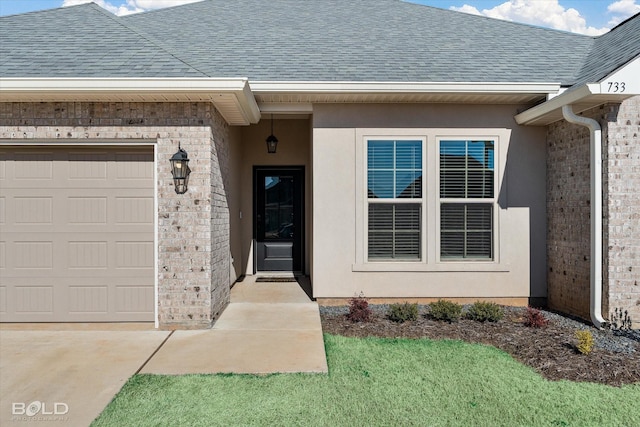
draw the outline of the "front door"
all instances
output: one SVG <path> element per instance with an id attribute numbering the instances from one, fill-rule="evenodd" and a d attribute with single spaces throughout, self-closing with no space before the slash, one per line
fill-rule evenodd
<path id="1" fill-rule="evenodd" d="M 304 171 L 303 167 L 272 168 L 268 167 L 256 167 L 254 171 L 255 217 L 254 231 L 256 242 L 256 263 L 257 271 L 277 271 L 302 272 L 304 223 L 303 200 L 303 187 Z"/>

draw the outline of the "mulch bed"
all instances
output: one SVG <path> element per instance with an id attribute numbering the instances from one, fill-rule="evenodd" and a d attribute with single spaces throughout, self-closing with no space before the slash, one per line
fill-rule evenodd
<path id="1" fill-rule="evenodd" d="M 550 316 L 548 327 L 538 328 L 524 327 L 523 320 L 524 310 L 512 309 L 506 311 L 504 319 L 496 323 L 480 322 L 464 319 L 451 323 L 432 320 L 423 314 L 415 321 L 400 323 L 391 321 L 379 310 L 375 312 L 372 321 L 359 323 L 350 322 L 344 314 L 336 314 L 321 310 L 322 327 L 325 333 L 353 337 L 367 337 L 451 339 L 494 346 L 510 354 L 519 361 L 533 368 L 549 380 L 567 380 L 581 382 L 590 382 L 618 386 L 640 382 L 640 343 L 632 339 L 613 335 L 611 331 L 600 332 L 591 327 L 594 336 L 608 334 L 612 336 L 604 336 L 605 340 L 624 341 L 622 350 L 605 345 L 598 346 L 588 355 L 580 354 L 575 347 L 575 327 L 568 322 L 555 320 L 556 315 Z M 587 325 L 581 325 L 584 330 Z"/>

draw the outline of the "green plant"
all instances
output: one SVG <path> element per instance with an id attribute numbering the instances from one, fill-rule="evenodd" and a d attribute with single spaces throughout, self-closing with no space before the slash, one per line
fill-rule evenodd
<path id="1" fill-rule="evenodd" d="M 460 318 L 462 311 L 462 306 L 454 302 L 449 301 L 445 300 L 439 300 L 430 304 L 429 303 L 430 311 L 430 315 L 433 319 L 438 320 L 452 322 L 456 321 Z"/>
<path id="2" fill-rule="evenodd" d="M 367 300 L 362 293 L 358 296 L 355 296 L 349 300 L 349 312 L 347 315 L 347 319 L 353 322 L 366 322 L 370 321 L 372 316 L 372 312 L 370 308 Z"/>
<path id="3" fill-rule="evenodd" d="M 417 319 L 418 315 L 418 307 L 417 303 L 410 303 L 407 302 L 403 303 L 399 303 L 390 305 L 388 315 L 389 319 L 395 322 L 402 323 L 406 321 L 412 321 Z"/>
<path id="4" fill-rule="evenodd" d="M 466 316 L 470 319 L 482 322 L 488 321 L 491 322 L 496 322 L 500 320 L 504 317 L 504 312 L 502 308 L 497 304 L 492 302 L 484 302 L 478 301 L 473 304 L 469 309 Z"/>
<path id="5" fill-rule="evenodd" d="M 528 327 L 540 328 L 544 327 L 548 325 L 548 319 L 544 316 L 540 310 L 531 307 L 527 307 L 527 311 L 525 315 L 524 325 Z"/>
<path id="6" fill-rule="evenodd" d="M 588 355 L 592 352 L 594 345 L 594 340 L 593 336 L 591 332 L 587 330 L 578 330 L 575 334 L 578 341 L 576 347 L 578 351 L 582 354 Z"/>
<path id="7" fill-rule="evenodd" d="M 622 331 L 627 330 L 631 330 L 632 324 L 632 320 L 629 315 L 628 310 L 622 310 L 622 308 L 615 308 L 614 312 L 611 316 L 610 328 L 613 330 L 618 330 Z"/>

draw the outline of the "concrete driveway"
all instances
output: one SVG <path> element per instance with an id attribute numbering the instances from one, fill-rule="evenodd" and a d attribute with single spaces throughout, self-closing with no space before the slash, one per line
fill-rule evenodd
<path id="1" fill-rule="evenodd" d="M 79 330 L 72 326 L 67 330 L 33 330 L 27 325 L 22 325 L 14 331 L 3 325 L 0 331 L 0 425 L 8 427 L 17 426 L 45 425 L 88 426 L 103 410 L 128 379 L 140 369 L 171 332 L 154 330 L 152 325 L 137 325 L 127 330 Z"/>
<path id="2" fill-rule="evenodd" d="M 253 373 L 257 374 L 298 372 L 321 373 L 328 372 L 318 305 L 310 300 L 298 283 L 256 283 L 253 277 L 235 285 L 231 292 L 231 303 L 211 329 L 194 331 L 158 331 L 150 324 L 0 324 L 0 426 L 43 425 L 87 426 L 99 415 L 128 379 L 137 372 L 170 375 L 194 373 Z"/>

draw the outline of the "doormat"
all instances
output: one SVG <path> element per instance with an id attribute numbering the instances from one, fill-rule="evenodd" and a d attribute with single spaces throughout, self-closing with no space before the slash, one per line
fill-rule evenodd
<path id="1" fill-rule="evenodd" d="M 259 282 L 297 282 L 297 280 L 293 277 L 259 277 L 254 281 Z"/>

